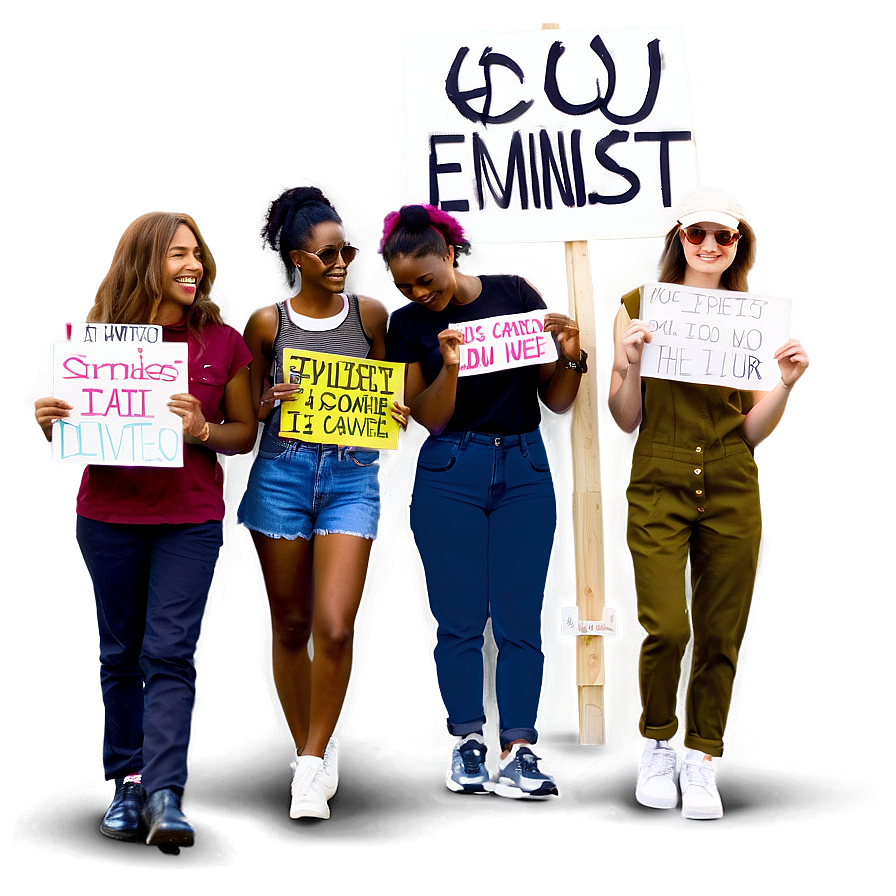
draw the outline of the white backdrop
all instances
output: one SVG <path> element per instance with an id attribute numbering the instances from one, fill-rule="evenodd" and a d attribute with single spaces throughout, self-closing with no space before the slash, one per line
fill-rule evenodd
<path id="1" fill-rule="evenodd" d="M 219 260 L 218 300 L 238 328 L 257 305 L 278 295 L 275 279 L 256 246 L 261 211 L 272 194 L 300 174 L 334 184 L 351 240 L 363 249 L 349 285 L 399 305 L 375 253 L 382 215 L 404 199 L 397 34 L 411 30 L 505 29 L 668 22 L 686 27 L 703 181 L 726 186 L 741 198 L 760 239 L 754 292 L 798 296 L 792 329 L 808 346 L 813 365 L 794 395 L 781 430 L 760 452 L 765 522 L 763 558 L 732 723 L 728 767 L 778 765 L 831 776 L 817 794 L 866 793 L 858 809 L 776 822 L 777 804 L 761 827 L 685 828 L 615 820 L 614 790 L 598 789 L 592 804 L 568 803 L 549 816 L 505 815 L 487 827 L 482 815 L 428 818 L 427 832 L 372 856 L 362 849 L 273 844 L 254 832 L 225 867 L 143 884 L 123 869 L 112 890 L 294 892 L 296 888 L 391 892 L 471 892 L 522 892 L 879 892 L 892 890 L 892 789 L 893 755 L 893 4 L 881 0 L 846 2 L 303 2 L 91 2 L 3 2 L 2 7 L 2 281 L 3 789 L 5 890 L 98 892 L 103 865 L 72 865 L 17 838 L 21 816 L 68 787 L 91 788 L 99 801 L 99 716 L 91 601 L 71 531 L 75 470 L 54 465 L 31 420 L 31 402 L 50 389 L 52 346 L 65 321 L 82 319 L 125 224 L 149 208 L 183 208 L 197 218 Z M 384 468 L 384 515 L 358 640 L 355 682 L 341 729 L 345 740 L 370 738 L 395 750 L 397 768 L 424 768 L 439 788 L 446 742 L 431 676 L 431 637 L 417 561 L 405 526 L 412 450 Z M 267 681 L 265 611 L 255 558 L 245 533 L 231 526 L 203 636 L 194 753 L 199 764 L 259 739 L 284 737 Z M 610 743 L 576 761 L 628 767 L 634 760 L 636 632 L 621 502 L 630 446 L 600 408 L 608 592 L 622 609 L 621 635 L 610 651 Z M 606 387 L 612 319 L 623 291 L 656 276 L 657 239 L 592 243 L 596 312 L 602 340 L 594 353 Z M 539 244 L 480 249 L 477 266 L 525 272 L 556 308 L 564 308 L 562 248 Z M 545 735 L 574 731 L 569 644 L 548 638 L 548 676 L 541 716 Z M 548 605 L 552 635 L 556 607 L 568 601 L 567 529 L 561 525 Z M 549 420 L 545 426 L 564 511 L 565 421 Z M 234 510 L 250 460 L 241 457 L 228 465 L 228 504 Z"/>

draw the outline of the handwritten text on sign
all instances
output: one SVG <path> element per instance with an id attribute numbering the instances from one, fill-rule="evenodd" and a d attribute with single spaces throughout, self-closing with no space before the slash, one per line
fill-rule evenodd
<path id="1" fill-rule="evenodd" d="M 129 341 L 133 334 L 128 329 L 123 341 L 59 342 L 54 345 L 54 396 L 73 405 L 71 416 L 57 422 L 52 442 L 54 460 L 105 465 L 179 467 L 183 465 L 183 437 L 181 420 L 166 407 L 172 394 L 188 391 L 187 343 L 162 343 L 160 333 L 158 343 Z"/>
<path id="2" fill-rule="evenodd" d="M 382 449 L 397 448 L 400 427 L 391 414 L 392 401 L 403 399 L 404 365 L 301 350 L 285 349 L 283 355 L 283 369 L 286 382 L 302 386 L 292 397 L 281 404 L 280 436 L 314 443 Z"/>
<path id="3" fill-rule="evenodd" d="M 461 357 L 458 376 L 474 375 L 553 361 L 557 359 L 557 350 L 552 336 L 544 331 L 543 323 L 545 312 L 542 311 L 500 316 L 459 324 L 451 324 L 449 328 L 460 330 L 464 335 L 464 344 L 460 347 Z"/>
<path id="4" fill-rule="evenodd" d="M 697 186 L 695 144 L 693 140 L 683 39 L 678 28 L 449 34 L 407 37 L 404 48 L 407 195 L 409 202 L 429 202 L 457 216 L 476 240 L 487 242 L 562 241 L 663 235 L 675 220 L 671 210 L 682 196 Z"/>
<path id="5" fill-rule="evenodd" d="M 146 324 L 79 323 L 71 325 L 70 341 L 84 343 L 98 343 L 107 342 L 124 343 L 128 342 L 158 344 L 163 342 L 163 330 L 161 326 Z"/>
<path id="6" fill-rule="evenodd" d="M 728 386 L 745 390 L 767 391 L 775 385 L 779 370 L 773 353 L 789 339 L 791 300 L 722 290 L 708 291 L 672 284 L 649 282 L 642 287 L 640 319 L 649 324 L 654 339 L 644 347 L 640 372 L 644 376 L 688 382 Z"/>

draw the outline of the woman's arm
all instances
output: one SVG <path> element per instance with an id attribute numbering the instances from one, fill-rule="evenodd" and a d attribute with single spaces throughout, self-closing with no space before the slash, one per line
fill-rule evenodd
<path id="1" fill-rule="evenodd" d="M 443 365 L 434 381 L 427 387 L 419 361 L 407 364 L 405 392 L 405 400 L 410 406 L 411 416 L 432 434 L 437 435 L 444 430 L 454 413 L 460 356 L 459 348 L 464 342 L 463 332 L 453 329 L 446 329 L 438 334 L 439 345 L 443 360 Z"/>
<path id="2" fill-rule="evenodd" d="M 202 414 L 200 399 L 188 393 L 172 394 L 168 407 L 177 415 L 182 418 L 185 441 L 190 444 L 201 444 L 211 450 L 226 454 L 244 453 L 253 447 L 257 431 L 257 423 L 250 392 L 250 376 L 248 368 L 241 368 L 224 387 L 223 409 L 225 421 L 219 424 L 209 423 Z"/>
<path id="3" fill-rule="evenodd" d="M 761 393 L 761 397 L 745 417 L 741 427 L 745 439 L 753 448 L 770 435 L 774 430 L 782 418 L 792 387 L 809 366 L 809 357 L 799 341 L 791 339 L 776 351 L 775 355 L 781 374 L 781 379 L 771 392 Z"/>
<path id="4" fill-rule="evenodd" d="M 370 297 L 358 295 L 359 309 L 362 324 L 367 335 L 371 340 L 371 346 L 367 357 L 371 360 L 386 360 L 386 347 L 385 343 L 388 312 L 384 305 L 379 301 Z M 390 409 L 392 417 L 398 422 L 402 429 L 406 429 L 410 411 L 409 407 L 395 400 Z"/>
<path id="5" fill-rule="evenodd" d="M 614 360 L 611 375 L 608 403 L 610 411 L 617 425 L 625 432 L 633 432 L 640 424 L 642 417 L 641 381 L 640 366 L 644 343 L 652 341 L 652 335 L 647 324 L 637 319 L 631 320 L 624 306 L 617 313 L 614 323 Z"/>
<path id="6" fill-rule="evenodd" d="M 583 373 L 567 367 L 563 361 L 579 361 L 581 354 L 579 338 L 579 328 L 574 320 L 565 315 L 554 313 L 544 315 L 544 332 L 556 334 L 560 356 L 556 362 L 541 365 L 539 392 L 542 401 L 548 408 L 556 413 L 563 413 L 574 403 L 581 381 Z"/>

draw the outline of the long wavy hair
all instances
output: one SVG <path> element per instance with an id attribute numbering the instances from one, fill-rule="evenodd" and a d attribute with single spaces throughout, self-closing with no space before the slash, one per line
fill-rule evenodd
<path id="1" fill-rule="evenodd" d="M 737 245 L 737 251 L 733 262 L 721 276 L 721 287 L 726 290 L 748 292 L 747 276 L 755 260 L 756 242 L 754 231 L 745 221 L 740 221 L 738 228 L 741 235 Z M 667 234 L 659 264 L 659 281 L 669 283 L 682 283 L 687 266 L 684 250 L 679 237 L 681 225 L 677 223 Z"/>
<path id="2" fill-rule="evenodd" d="M 186 324 L 191 333 L 198 334 L 207 323 L 223 324 L 219 307 L 209 298 L 216 273 L 215 261 L 194 220 L 188 215 L 180 213 L 152 212 L 141 216 L 130 224 L 120 239 L 109 270 L 99 287 L 93 306 L 87 317 L 88 322 L 113 323 L 154 323 L 163 295 L 163 271 L 168 249 L 179 226 L 186 225 L 195 237 L 200 249 L 203 272 L 192 305 L 186 310 Z"/>

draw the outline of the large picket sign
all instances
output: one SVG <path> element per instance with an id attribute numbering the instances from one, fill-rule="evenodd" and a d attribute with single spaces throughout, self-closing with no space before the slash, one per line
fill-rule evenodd
<path id="1" fill-rule="evenodd" d="M 188 391 L 187 343 L 162 343 L 162 327 L 139 325 L 76 324 L 72 328 L 72 341 L 57 342 L 54 347 L 54 396 L 74 405 L 70 417 L 59 421 L 52 441 L 53 457 L 56 461 L 110 465 L 178 467 L 183 465 L 183 437 L 181 420 L 166 407 L 172 394 Z"/>
<path id="2" fill-rule="evenodd" d="M 286 348 L 283 352 L 283 368 L 287 382 L 302 386 L 293 396 L 281 403 L 280 436 L 315 443 L 383 449 L 397 449 L 400 426 L 391 415 L 392 402 L 403 398 L 404 364 Z"/>
<path id="3" fill-rule="evenodd" d="M 649 282 L 642 287 L 639 318 L 647 322 L 653 335 L 652 342 L 645 344 L 641 366 L 642 376 L 732 387 L 745 390 L 765 391 L 773 386 L 778 376 L 778 368 L 773 353 L 788 340 L 792 301 L 783 298 L 720 290 L 712 291 L 665 283 Z"/>
<path id="4" fill-rule="evenodd" d="M 405 42 L 406 142 L 407 202 L 435 204 L 457 216 L 477 241 L 508 243 L 658 236 L 666 232 L 674 220 L 674 203 L 697 185 L 696 154 L 689 104 L 682 33 L 676 28 L 519 32 L 411 36 Z"/>

